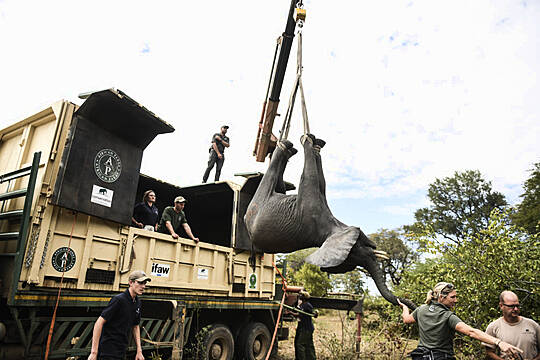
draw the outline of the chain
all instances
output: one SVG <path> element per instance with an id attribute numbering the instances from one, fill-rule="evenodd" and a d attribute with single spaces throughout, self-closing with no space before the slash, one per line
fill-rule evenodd
<path id="1" fill-rule="evenodd" d="M 45 263 L 46 255 L 49 243 L 50 235 L 51 234 L 50 229 L 47 233 L 47 235 L 46 240 L 42 257 L 40 265 L 40 269 L 43 268 L 43 267 Z"/>
<path id="2" fill-rule="evenodd" d="M 36 247 L 39 234 L 39 226 L 33 226 L 32 230 L 30 246 L 25 259 L 25 268 L 29 268 L 33 259 L 35 252 Z"/>

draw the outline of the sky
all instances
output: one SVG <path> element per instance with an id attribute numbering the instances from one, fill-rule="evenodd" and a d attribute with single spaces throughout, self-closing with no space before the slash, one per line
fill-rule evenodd
<path id="1" fill-rule="evenodd" d="M 330 209 L 339 220 L 372 233 L 381 228 L 393 229 L 414 222 L 414 210 L 428 205 L 427 188 L 435 179 L 450 176 L 456 171 L 479 170 L 510 203 L 517 203 L 529 170 L 540 158 L 540 108 L 537 101 L 540 97 L 540 3 L 536 1 L 491 0 L 413 1 L 306 0 L 307 19 L 303 29 L 303 80 L 311 132 L 328 143 L 322 153 Z M 175 133 L 158 136 L 145 152 L 141 172 L 183 187 L 200 183 L 206 166 L 211 136 L 227 123 L 232 146 L 227 151 L 221 179 L 242 183 L 235 173 L 266 170 L 267 163 L 257 163 L 251 154 L 269 76 L 276 39 L 284 31 L 289 0 L 172 1 L 54 1 L 0 0 L 0 128 L 22 119 L 63 98 L 80 105 L 79 93 L 117 87 L 175 127 Z M 296 44 L 295 40 L 282 92 L 279 113 L 285 113 L 296 69 Z M 304 158 L 300 152 L 289 163 L 284 179 L 298 185 Z M 300 149 L 301 114 L 295 110 L 289 139 Z M 282 117 L 276 118 L 275 134 L 281 126 Z"/>

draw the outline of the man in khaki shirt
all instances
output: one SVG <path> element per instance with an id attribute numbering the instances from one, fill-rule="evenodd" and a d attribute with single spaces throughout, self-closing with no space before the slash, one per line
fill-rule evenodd
<path id="1" fill-rule="evenodd" d="M 510 291 L 503 291 L 500 295 L 500 300 L 499 305 L 501 309 L 503 316 L 489 324 L 487 328 L 486 333 L 508 343 L 518 347 L 523 350 L 522 358 L 528 360 L 540 360 L 540 326 L 534 321 L 526 317 L 520 316 L 520 307 L 518 295 Z M 489 359 L 509 359 L 498 354 L 493 346 L 484 343 L 486 350 Z"/>

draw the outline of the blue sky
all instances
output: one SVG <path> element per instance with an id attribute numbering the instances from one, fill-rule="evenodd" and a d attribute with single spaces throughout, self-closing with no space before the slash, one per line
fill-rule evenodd
<path id="1" fill-rule="evenodd" d="M 514 203 L 533 163 L 540 161 L 540 118 L 538 77 L 540 69 L 540 4 L 535 1 L 484 0 L 440 1 L 340 1 L 305 1 L 308 16 L 304 28 L 304 86 L 312 132 L 328 142 L 322 153 L 330 204 L 336 217 L 369 233 L 381 228 L 394 228 L 412 222 L 414 210 L 427 205 L 426 194 L 428 184 L 461 170 L 477 169 Z M 283 32 L 289 0 L 249 1 L 245 0 L 192 2 L 182 1 L 51 1 L 1 0 L 0 5 L 0 128 L 36 112 L 57 100 L 66 99 L 79 104 L 78 93 L 114 87 L 121 89 L 178 129 L 173 134 L 160 136 L 146 149 L 141 171 L 181 186 L 199 183 L 205 168 L 210 137 L 224 122 L 230 125 L 231 148 L 227 150 L 222 178 L 242 182 L 233 173 L 264 170 L 267 164 L 256 163 L 251 154 L 277 36 Z M 284 114 L 293 81 L 296 60 L 293 49 L 278 111 Z M 284 177 L 298 184 L 303 161 L 301 154 L 292 158 Z M 296 111 L 289 138 L 299 147 L 301 116 Z M 282 125 L 278 117 L 274 132 Z"/>

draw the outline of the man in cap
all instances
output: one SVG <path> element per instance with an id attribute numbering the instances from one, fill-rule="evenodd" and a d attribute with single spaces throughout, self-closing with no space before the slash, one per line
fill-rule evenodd
<path id="1" fill-rule="evenodd" d="M 497 338 L 501 341 L 506 342 L 523 350 L 522 359 L 531 360 L 540 360 L 540 325 L 533 320 L 520 315 L 520 304 L 518 296 L 513 291 L 504 291 L 500 294 L 499 301 L 499 306 L 503 316 L 489 324 L 485 333 Z M 487 358 L 492 359 L 508 359 L 504 355 L 498 352 L 496 346 L 483 343 L 486 347 Z"/>
<path id="2" fill-rule="evenodd" d="M 128 343 L 130 330 L 132 333 L 137 347 L 136 360 L 144 360 L 140 338 L 141 303 L 139 296 L 143 294 L 147 283 L 152 280 L 142 270 L 133 271 L 129 276 L 129 287 L 122 293 L 113 297 L 109 302 L 94 325 L 91 351 L 88 360 L 101 359 L 124 359 Z"/>
<path id="3" fill-rule="evenodd" d="M 311 316 L 300 313 L 297 314 L 299 319 L 294 340 L 295 352 L 295 358 L 298 360 L 316 360 L 316 355 L 313 340 L 313 336 L 314 328 Z M 313 317 L 317 317 L 318 313 L 309 301 L 310 295 L 307 291 L 301 291 L 299 295 L 297 308 L 305 313 L 313 314 Z"/>
<path id="4" fill-rule="evenodd" d="M 209 152 L 210 154 L 207 168 L 203 176 L 203 183 L 207 183 L 206 182 L 209 176 L 210 172 L 216 163 L 215 181 L 219 181 L 221 170 L 225 159 L 224 156 L 224 152 L 225 148 L 230 146 L 230 141 L 226 134 L 229 126 L 223 125 L 220 132 L 213 135 Z"/>
<path id="5" fill-rule="evenodd" d="M 169 206 L 164 209 L 158 228 L 158 232 L 166 234 L 170 234 L 174 239 L 178 239 L 179 235 L 177 233 L 182 225 L 186 234 L 193 240 L 197 242 L 199 241 L 199 238 L 195 237 L 192 232 L 191 228 L 187 222 L 186 217 L 183 210 L 185 206 L 186 200 L 183 196 L 177 196 L 174 201 L 174 206 Z"/>

